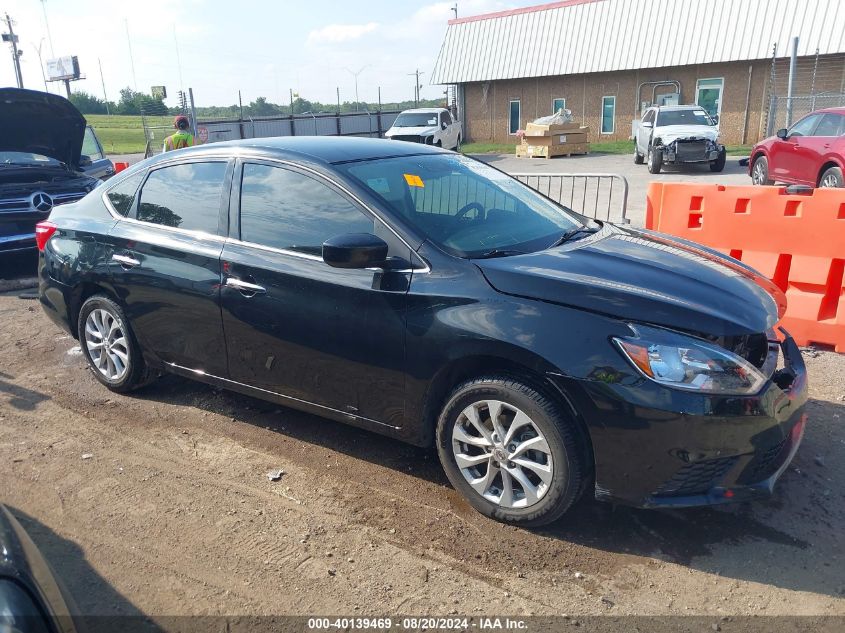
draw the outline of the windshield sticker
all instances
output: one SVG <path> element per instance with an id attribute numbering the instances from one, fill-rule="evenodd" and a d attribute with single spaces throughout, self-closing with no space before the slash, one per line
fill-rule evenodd
<path id="1" fill-rule="evenodd" d="M 411 187 L 415 187 L 424 188 L 424 184 L 421 178 L 417 175 L 408 174 L 404 174 L 404 177 L 407 183 Z"/>
<path id="2" fill-rule="evenodd" d="M 390 194 L 390 189 L 388 181 L 386 178 L 371 178 L 366 181 L 369 188 L 375 192 L 381 194 Z"/>

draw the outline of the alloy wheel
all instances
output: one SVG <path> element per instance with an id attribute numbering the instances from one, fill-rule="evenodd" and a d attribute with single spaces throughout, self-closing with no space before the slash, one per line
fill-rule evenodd
<path id="1" fill-rule="evenodd" d="M 548 491 L 553 478 L 554 468 L 551 450 L 541 431 L 528 415 L 512 405 L 498 400 L 482 400 L 468 406 L 457 416 L 452 433 L 452 447 L 455 460 L 462 475 L 474 490 L 487 500 L 504 508 L 527 508 L 539 502 Z"/>
<path id="2" fill-rule="evenodd" d="M 85 322 L 85 344 L 93 365 L 104 377 L 113 382 L 118 382 L 125 376 L 129 368 L 130 355 L 129 344 L 121 321 L 118 317 L 107 310 L 98 308 L 91 311 Z"/>
<path id="3" fill-rule="evenodd" d="M 764 166 L 762 162 L 758 160 L 754 165 L 752 181 L 754 184 L 761 185 L 766 181 L 767 177 Z"/>
<path id="4" fill-rule="evenodd" d="M 820 187 L 827 188 L 836 188 L 841 186 L 837 177 L 835 173 L 830 173 L 824 177 L 820 184 Z"/>

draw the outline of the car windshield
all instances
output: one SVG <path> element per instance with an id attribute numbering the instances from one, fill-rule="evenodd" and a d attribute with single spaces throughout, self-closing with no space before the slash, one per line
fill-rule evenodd
<path id="1" fill-rule="evenodd" d="M 415 228 L 420 234 L 451 254 L 466 258 L 503 256 L 544 250 L 589 222 L 578 214 L 556 204 L 515 179 L 479 161 L 461 155 L 443 154 L 439 155 L 421 155 L 380 159 L 339 165 L 338 169 L 380 198 L 392 212 Z"/>
<path id="2" fill-rule="evenodd" d="M 657 121 L 657 126 L 684 125 L 691 125 L 712 126 L 713 122 L 704 109 L 695 109 L 693 110 L 673 110 L 659 111 Z"/>
<path id="3" fill-rule="evenodd" d="M 40 166 L 44 167 L 61 166 L 61 162 L 53 158 L 35 153 L 23 152 L 0 151 L 0 165 L 29 166 Z"/>
<path id="4" fill-rule="evenodd" d="M 437 125 L 437 113 L 403 113 L 398 116 L 393 125 L 395 127 L 424 127 Z"/>

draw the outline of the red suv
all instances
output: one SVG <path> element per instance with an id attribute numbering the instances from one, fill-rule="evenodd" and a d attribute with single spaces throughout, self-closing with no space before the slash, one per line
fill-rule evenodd
<path id="1" fill-rule="evenodd" d="M 806 185 L 814 187 L 845 187 L 843 175 L 845 168 L 845 108 L 830 108 L 813 112 L 797 122 L 789 129 L 780 129 L 775 137 L 767 138 L 753 147 L 749 163 L 749 173 L 754 184 L 770 185 L 776 182 Z"/>

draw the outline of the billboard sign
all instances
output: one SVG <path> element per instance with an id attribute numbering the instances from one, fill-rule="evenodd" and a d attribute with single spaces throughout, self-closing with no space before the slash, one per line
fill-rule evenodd
<path id="1" fill-rule="evenodd" d="M 162 100 L 167 98 L 167 92 L 165 86 L 151 86 L 151 94 L 153 98 L 158 99 L 162 99 Z"/>
<path id="2" fill-rule="evenodd" d="M 49 81 L 68 80 L 75 80 L 80 78 L 80 74 L 78 60 L 77 56 L 65 56 L 59 58 L 47 60 L 46 65 L 46 73 Z"/>

